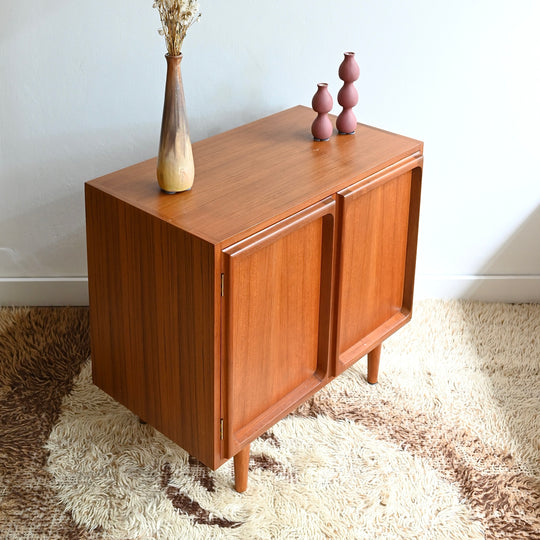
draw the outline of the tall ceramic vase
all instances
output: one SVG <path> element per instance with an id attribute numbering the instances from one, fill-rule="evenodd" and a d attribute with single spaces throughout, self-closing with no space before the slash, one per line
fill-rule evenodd
<path id="1" fill-rule="evenodd" d="M 160 188 L 167 193 L 176 193 L 191 189 L 194 178 L 194 162 L 185 109 L 185 102 L 181 72 L 181 66 L 182 54 L 175 56 L 165 55 L 167 63 L 167 70 L 164 103 L 162 122 L 157 164 L 157 177 Z"/>
<path id="2" fill-rule="evenodd" d="M 336 126 L 340 134 L 353 134 L 356 130 L 357 120 L 352 109 L 358 102 L 358 93 L 353 83 L 358 79 L 360 72 L 359 66 L 356 61 L 354 52 L 345 52 L 344 59 L 339 68 L 339 77 L 344 83 L 338 94 L 338 102 L 343 108 L 336 121 Z"/>

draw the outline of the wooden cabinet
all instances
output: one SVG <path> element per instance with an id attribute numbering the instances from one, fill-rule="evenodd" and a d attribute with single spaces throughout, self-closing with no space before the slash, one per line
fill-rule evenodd
<path id="1" fill-rule="evenodd" d="M 93 378 L 96 384 L 208 466 L 215 469 L 234 455 L 237 489 L 245 490 L 250 442 L 361 357 L 369 353 L 368 380 L 376 381 L 381 342 L 411 318 L 423 143 L 360 124 L 355 136 L 336 136 L 327 142 L 314 142 L 308 133 L 313 111 L 297 107 L 194 144 L 196 176 L 192 191 L 174 195 L 161 194 L 155 178 L 155 158 L 85 184 Z"/>

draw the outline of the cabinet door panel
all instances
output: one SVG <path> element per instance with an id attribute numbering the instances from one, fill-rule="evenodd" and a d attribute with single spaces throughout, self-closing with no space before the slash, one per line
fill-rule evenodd
<path id="1" fill-rule="evenodd" d="M 330 198 L 229 248 L 224 251 L 225 269 L 224 319 L 225 325 L 225 411 L 226 453 L 230 458 L 247 442 L 265 430 L 321 384 L 327 376 L 329 352 L 329 323 L 334 217 L 334 201 Z"/>
<path id="2" fill-rule="evenodd" d="M 410 318 L 416 249 L 421 169 L 408 165 L 396 167 L 339 193 L 340 215 L 340 243 L 337 311 L 338 315 L 337 334 L 337 363 L 335 372 L 339 373 L 375 347 Z M 420 163 L 421 158 L 416 158 L 413 163 Z"/>

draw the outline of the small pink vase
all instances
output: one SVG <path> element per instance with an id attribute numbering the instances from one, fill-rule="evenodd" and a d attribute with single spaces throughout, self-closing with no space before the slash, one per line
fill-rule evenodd
<path id="1" fill-rule="evenodd" d="M 344 59 L 339 68 L 339 77 L 345 82 L 338 94 L 338 103 L 344 108 L 336 120 L 336 126 L 340 134 L 353 134 L 356 130 L 357 121 L 354 113 L 352 109 L 358 102 L 358 93 L 353 83 L 358 79 L 360 73 L 360 69 L 354 57 L 355 52 L 345 52 Z"/>
<path id="2" fill-rule="evenodd" d="M 317 86 L 317 90 L 312 100 L 312 107 L 318 114 L 311 127 L 312 134 L 315 140 L 320 141 L 325 141 L 329 139 L 333 131 L 333 127 L 328 115 L 333 106 L 333 100 L 328 90 L 328 83 L 319 83 Z"/>

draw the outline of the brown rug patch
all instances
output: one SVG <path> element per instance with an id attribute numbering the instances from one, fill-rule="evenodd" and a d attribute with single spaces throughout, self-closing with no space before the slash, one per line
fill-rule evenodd
<path id="1" fill-rule="evenodd" d="M 212 474 L 211 469 L 206 466 L 190 455 L 188 458 L 189 470 L 190 475 L 197 479 L 200 485 L 205 488 L 208 492 L 213 493 L 215 492 L 215 480 Z"/>
<path id="2" fill-rule="evenodd" d="M 221 528 L 235 528 L 241 526 L 242 522 L 233 521 L 215 516 L 209 511 L 205 509 L 197 502 L 181 491 L 181 489 L 175 486 L 170 484 L 173 475 L 171 465 L 166 462 L 162 468 L 161 477 L 161 488 L 164 489 L 167 497 L 171 502 L 176 510 L 190 517 L 195 524 L 210 526 L 217 526 Z M 215 483 L 211 475 L 211 470 L 197 460 L 190 456 L 188 461 L 190 469 L 201 485 L 211 492 L 215 492 Z"/>
<path id="3" fill-rule="evenodd" d="M 291 482 L 296 480 L 296 476 L 293 471 L 287 469 L 284 465 L 274 458 L 264 453 L 249 456 L 250 457 L 249 470 L 252 471 L 259 469 L 263 471 L 268 471 L 274 475 L 285 478 Z"/>
<path id="4" fill-rule="evenodd" d="M 2 490 L 0 494 L 0 522 L 2 529 L 2 538 L 34 538 L 91 539 L 100 537 L 77 526 L 56 499 L 49 475 L 44 468 L 47 460 L 47 453 L 44 446 L 54 424 L 58 418 L 63 397 L 70 392 L 74 377 L 79 373 L 82 363 L 89 357 L 88 326 L 88 310 L 71 308 L 5 308 L 1 310 L 0 335 L 0 455 Z"/>

